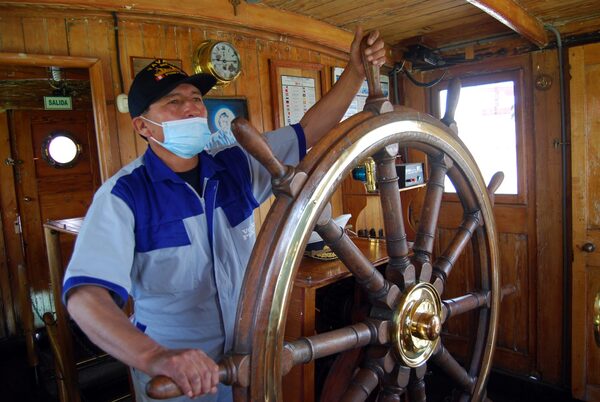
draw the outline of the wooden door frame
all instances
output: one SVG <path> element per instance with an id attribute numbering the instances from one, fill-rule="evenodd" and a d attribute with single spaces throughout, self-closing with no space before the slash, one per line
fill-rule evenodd
<path id="1" fill-rule="evenodd" d="M 87 68 L 89 74 L 94 120 L 95 135 L 98 154 L 98 160 L 101 183 L 110 177 L 112 164 L 110 129 L 108 121 L 102 61 L 98 58 L 62 56 L 16 53 L 0 52 L 0 65 L 35 67 L 47 67 L 54 66 L 64 68 Z M 11 295 L 3 294 L 2 298 L 6 315 L 8 335 L 16 335 L 18 319 L 14 313 L 22 315 L 22 311 L 14 305 L 18 303 L 16 283 L 10 280 L 8 275 L 1 275 L 0 280 L 0 288 L 4 290 L 12 289 Z M 6 238 L 0 236 L 0 251 L 1 264 L 7 265 L 8 271 L 11 271 L 12 277 L 16 278 L 18 272 L 14 272 L 8 267 Z M 9 129 L 6 119 L 6 115 L 4 112 L 0 118 L 1 130 Z M 16 194 L 11 194 L 9 198 L 15 197 L 14 202 L 16 206 Z M 5 206 L 3 201 L 0 209 L 4 210 Z M 0 221 L 0 231 L 3 225 Z M 9 300 L 13 303 L 8 306 Z"/>
<path id="2" fill-rule="evenodd" d="M 585 240 L 585 234 L 581 229 L 585 220 L 585 211 L 587 200 L 578 198 L 586 192 L 580 190 L 585 187 L 585 176 L 578 172 L 585 172 L 585 158 L 572 158 L 572 171 L 580 174 L 579 178 L 572 178 L 572 218 L 573 222 L 572 239 L 573 245 L 580 244 Z M 586 362 L 585 355 L 586 345 L 575 333 L 571 333 L 571 384 L 573 396 L 581 399 L 585 398 L 586 378 Z M 585 135 L 579 135 L 584 132 L 585 119 L 584 110 L 585 94 L 582 86 L 570 86 L 571 118 L 571 149 L 585 149 Z M 585 307 L 585 292 L 580 290 L 586 289 L 585 273 L 576 269 L 572 269 L 572 309 Z M 569 49 L 569 61 L 571 65 L 571 75 L 580 82 L 585 82 L 584 50 L 580 47 Z M 576 327 L 585 328 L 585 322 L 581 319 L 581 314 L 573 313 L 571 329 Z M 579 253 L 573 253 L 573 268 L 581 265 L 579 260 L 586 257 Z"/>
<path id="3" fill-rule="evenodd" d="M 18 53 L 8 53 L 0 52 L 0 65 L 48 67 L 53 66 L 65 68 L 87 68 L 89 73 L 93 109 L 101 180 L 103 183 L 110 175 L 112 164 L 112 160 L 108 118 L 106 106 L 106 99 L 104 87 L 104 80 L 101 60 L 97 58 L 62 56 L 42 55 Z"/>

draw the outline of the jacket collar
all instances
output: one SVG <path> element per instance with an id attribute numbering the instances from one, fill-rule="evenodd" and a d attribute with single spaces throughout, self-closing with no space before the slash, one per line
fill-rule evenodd
<path id="1" fill-rule="evenodd" d="M 185 182 L 156 155 L 152 149 L 148 147 L 143 157 L 144 164 L 147 168 L 148 174 L 152 182 L 158 182 L 168 180 L 179 183 Z M 216 160 L 209 154 L 205 150 L 199 154 L 200 173 L 201 179 L 210 178 L 220 171 L 225 170 L 225 166 L 220 162 Z"/>

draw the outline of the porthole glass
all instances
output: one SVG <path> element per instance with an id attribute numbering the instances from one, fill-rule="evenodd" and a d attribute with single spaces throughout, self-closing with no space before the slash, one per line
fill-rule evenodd
<path id="1" fill-rule="evenodd" d="M 73 166 L 77 161 L 81 153 L 81 146 L 74 138 L 71 134 L 65 131 L 58 132 L 54 132 L 45 138 L 42 144 L 42 155 L 44 160 L 50 165 L 57 168 L 68 168 Z"/>

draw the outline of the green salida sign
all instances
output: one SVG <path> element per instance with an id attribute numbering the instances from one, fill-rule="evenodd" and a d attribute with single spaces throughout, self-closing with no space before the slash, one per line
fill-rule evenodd
<path id="1" fill-rule="evenodd" d="M 44 110 L 72 110 L 72 98 L 64 96 L 44 96 Z"/>

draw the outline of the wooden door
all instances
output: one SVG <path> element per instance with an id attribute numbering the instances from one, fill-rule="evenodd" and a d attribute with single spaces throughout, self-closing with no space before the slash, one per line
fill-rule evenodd
<path id="1" fill-rule="evenodd" d="M 572 207 L 573 227 L 572 250 L 573 254 L 572 271 L 572 319 L 571 328 L 572 334 L 571 355 L 572 393 L 575 398 L 591 401 L 600 401 L 600 346 L 595 339 L 593 322 L 594 314 L 593 303 L 596 296 L 600 291 L 600 208 L 600 43 L 570 48 L 569 55 L 571 81 L 570 88 L 571 110 L 572 193 Z"/>
<path id="2" fill-rule="evenodd" d="M 500 309 L 498 333 L 494 358 L 494 365 L 505 370 L 548 381 L 549 376 L 539 368 L 538 336 L 544 336 L 538 331 L 536 306 L 538 298 L 536 277 L 541 273 L 537 263 L 536 194 L 535 190 L 537 156 L 534 140 L 532 89 L 532 75 L 529 55 L 449 68 L 450 76 L 461 78 L 463 88 L 457 110 L 458 132 L 461 139 L 471 121 L 477 121 L 481 128 L 477 140 L 467 144 L 480 167 L 485 165 L 485 159 L 497 159 L 499 163 L 495 169 L 482 173 L 487 183 L 495 171 L 503 171 L 507 174 L 504 182 L 513 182 L 513 187 L 508 191 L 500 191 L 495 197 L 494 213 L 498 234 L 498 244 L 501 261 L 500 266 L 501 287 L 515 286 L 516 292 L 502 301 Z M 440 211 L 435 254 L 439 255 L 453 238 L 462 218 L 462 206 L 455 194 L 445 193 Z M 468 249 L 456 262 L 444 294 L 444 298 L 456 297 L 473 288 L 473 282 L 476 278 L 472 257 L 472 250 Z M 458 356 L 466 353 L 477 317 L 473 314 L 457 317 L 445 326 L 445 345 Z M 493 108 L 481 110 L 477 113 L 465 107 L 469 88 L 482 87 L 509 81 L 511 86 L 500 86 L 494 94 L 505 93 L 514 96 L 512 105 L 497 103 Z M 499 147 L 493 140 L 502 131 L 479 119 L 488 113 L 509 116 L 512 110 L 514 121 L 514 143 L 510 148 L 508 140 Z M 446 105 L 439 102 L 439 92 L 447 87 L 447 81 L 430 89 L 429 97 L 433 115 L 442 116 Z M 555 295 L 556 288 L 548 286 L 545 291 L 550 295 Z M 426 75 L 424 81 L 435 79 L 435 74 Z M 505 132 L 509 128 L 506 120 L 504 125 L 498 124 Z M 490 93 L 482 95 L 489 99 L 498 99 Z M 554 350 L 557 356 L 560 351 L 557 346 Z M 501 153 L 505 153 L 503 158 L 496 158 Z"/>
<path id="3" fill-rule="evenodd" d="M 49 278 L 42 224 L 49 220 L 61 219 L 84 216 L 91 202 L 94 193 L 100 182 L 93 116 L 92 111 L 15 111 L 10 114 L 10 140 L 13 152 L 15 193 L 17 202 L 14 220 L 20 220 L 21 234 L 16 230 L 10 234 L 10 243 L 20 242 L 29 281 L 34 291 L 34 303 L 47 303 L 46 295 L 36 301 L 36 293 L 47 295 L 49 289 Z M 80 147 L 80 152 L 74 163 L 68 166 L 61 166 L 54 164 L 44 154 L 43 147 L 50 137 L 59 134 L 68 134 Z M 61 245 L 65 264 L 70 256 L 74 240 L 67 235 Z M 22 260 L 18 256 L 12 260 Z"/>

